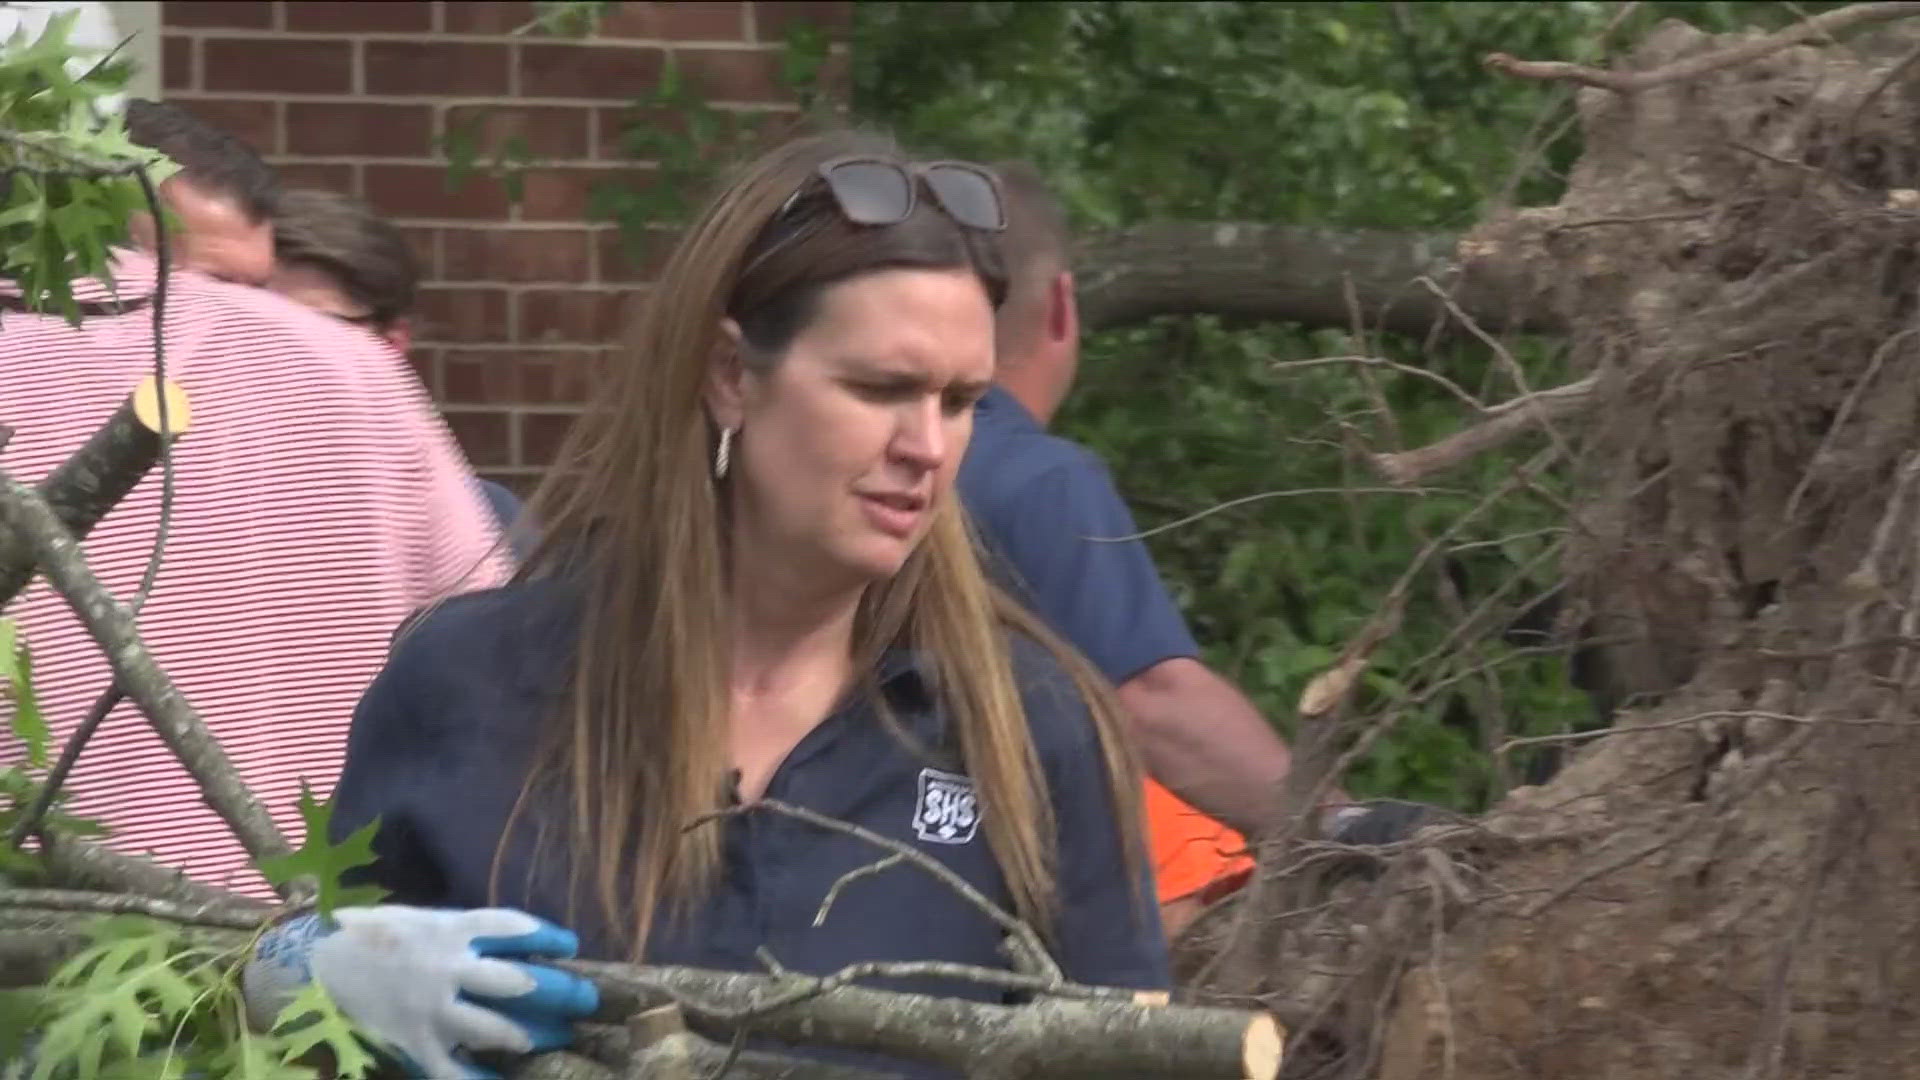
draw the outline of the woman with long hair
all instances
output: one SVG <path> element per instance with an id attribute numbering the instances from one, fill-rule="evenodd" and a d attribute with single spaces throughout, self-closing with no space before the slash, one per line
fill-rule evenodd
<path id="1" fill-rule="evenodd" d="M 457 1051 L 560 1046 L 570 1018 L 594 1007 L 591 987 L 533 959 L 568 954 L 760 972 L 762 950 L 792 971 L 823 974 L 860 961 L 934 960 L 1006 968 L 1001 926 L 932 875 L 905 864 L 847 882 L 818 926 L 815 915 L 836 881 L 888 855 L 858 838 L 753 806 L 772 798 L 912 845 L 1036 928 L 1069 978 L 1098 985 L 1165 987 L 1168 966 L 1138 832 L 1140 783 L 1109 690 L 1078 655 L 987 582 L 952 482 L 968 443 L 973 406 L 994 375 L 994 311 L 1006 288 L 996 239 L 1006 220 L 995 175 L 967 162 L 914 162 L 878 135 L 845 131 L 790 141 L 743 168 L 688 227 L 652 288 L 632 334 L 528 509 L 543 523 L 540 540 L 511 585 L 449 599 L 406 630 L 357 712 L 332 820 L 336 840 L 378 819 L 370 880 L 389 902 L 283 923 L 249 971 L 249 995 L 263 1004 L 310 974 L 393 1051 L 432 1075 L 478 1075 Z M 892 981 L 893 988 L 998 1001 L 1000 991 L 954 980 Z"/>

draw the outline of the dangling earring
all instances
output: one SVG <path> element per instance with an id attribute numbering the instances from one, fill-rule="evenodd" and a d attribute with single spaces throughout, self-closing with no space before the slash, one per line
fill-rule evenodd
<path id="1" fill-rule="evenodd" d="M 715 457 L 714 467 L 714 476 L 716 480 L 724 478 L 730 463 L 730 446 L 733 434 L 733 429 L 723 427 L 721 431 Z"/>

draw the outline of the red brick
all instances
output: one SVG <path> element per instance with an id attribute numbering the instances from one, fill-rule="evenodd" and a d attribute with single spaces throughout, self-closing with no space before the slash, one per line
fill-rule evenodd
<path id="1" fill-rule="evenodd" d="M 447 229 L 442 236 L 443 275 L 450 280 L 525 282 L 585 282 L 591 277 L 590 233 L 584 229 Z"/>
<path id="2" fill-rule="evenodd" d="M 597 233 L 597 280 L 603 283 L 635 283 L 651 281 L 659 272 L 672 248 L 675 238 L 674 234 L 665 230 L 649 230 L 645 236 L 636 241 L 629 241 L 619 228 L 606 228 Z"/>
<path id="3" fill-rule="evenodd" d="M 778 103 L 790 101 L 793 95 L 782 79 L 782 56 L 781 52 L 733 49 L 690 50 L 675 50 L 675 58 L 688 85 L 698 93 L 712 100 L 742 103 Z"/>
<path id="4" fill-rule="evenodd" d="M 162 85 L 167 90 L 194 89 L 197 85 L 195 66 L 197 39 L 170 35 L 163 38 L 162 59 Z"/>
<path id="5" fill-rule="evenodd" d="M 405 105 L 356 102 L 288 102 L 286 118 L 287 149 L 291 154 L 433 158 L 433 111 L 430 105 Z"/>
<path id="6" fill-rule="evenodd" d="M 176 99 L 172 102 L 188 113 L 244 141 L 262 155 L 280 153 L 278 107 L 276 102 L 259 100 L 194 98 L 190 99 Z"/>
<path id="7" fill-rule="evenodd" d="M 202 83 L 206 90 L 287 93 L 346 93 L 352 90 L 352 45 L 345 41 L 318 40 L 214 39 L 204 40 Z"/>
<path id="8" fill-rule="evenodd" d="M 521 427 L 521 463 L 528 465 L 547 465 L 553 461 L 565 437 L 572 427 L 579 413 L 524 413 L 519 416 Z"/>
<path id="9" fill-rule="evenodd" d="M 618 5 L 600 22 L 597 33 L 600 37 L 656 39 L 672 41 L 744 41 L 746 5 L 738 0 L 685 0 L 665 3 L 629 1 Z"/>
<path id="10" fill-rule="evenodd" d="M 510 425 L 511 415 L 505 412 L 461 412 L 443 412 L 445 419 L 472 465 L 477 467 L 512 465 Z"/>
<path id="11" fill-rule="evenodd" d="M 454 186 L 447 166 L 439 164 L 372 164 L 365 167 L 364 194 L 368 203 L 381 213 L 396 217 L 444 219 L 506 220 L 511 204 L 503 184 L 498 180 L 479 174 L 466 175 Z"/>
<path id="12" fill-rule="evenodd" d="M 513 346 L 500 349 L 447 349 L 442 358 L 445 401 L 452 404 L 529 405 L 566 405 L 586 402 L 600 363 L 595 351 L 531 350 Z"/>
<path id="13" fill-rule="evenodd" d="M 457 131 L 470 131 L 481 153 L 497 152 L 510 137 L 518 136 L 531 154 L 543 159 L 582 159 L 588 156 L 592 108 L 577 106 L 455 106 L 448 109 L 444 130 L 450 135 Z"/>
<path id="14" fill-rule="evenodd" d="M 449 33 L 470 34 L 507 34 L 533 21 L 536 14 L 533 4 L 529 2 L 510 2 L 506 0 L 492 0 L 492 2 L 457 2 L 443 4 L 444 30 Z"/>
<path id="15" fill-rule="evenodd" d="M 365 86 L 367 93 L 382 94 L 446 96 L 471 95 L 500 95 L 508 92 L 510 52 L 505 44 L 422 41 L 370 41 L 365 43 Z"/>
<path id="16" fill-rule="evenodd" d="M 357 166 L 342 163 L 287 162 L 273 162 L 281 183 L 289 187 L 315 187 L 355 195 L 359 194 Z"/>
<path id="17" fill-rule="evenodd" d="M 635 188 L 650 183 L 651 170 L 643 168 L 577 168 L 554 167 L 531 169 L 525 174 L 523 196 L 519 207 L 522 221 L 587 221 L 594 191 L 604 186 Z"/>
<path id="18" fill-rule="evenodd" d="M 531 289 L 519 294 L 518 340 L 531 344 L 576 343 L 606 345 L 618 339 L 627 314 L 633 290 L 547 290 Z"/>
<path id="19" fill-rule="evenodd" d="M 408 362 L 431 397 L 437 400 L 441 397 L 439 373 L 441 353 L 439 349 L 430 347 L 415 347 L 410 349 L 407 355 Z"/>
<path id="20" fill-rule="evenodd" d="M 521 93 L 528 97 L 560 97 L 626 100 L 655 90 L 663 67 L 664 53 L 654 48 L 612 47 L 581 44 L 527 44 L 521 48 Z"/>
<path id="21" fill-rule="evenodd" d="M 426 281 L 439 277 L 438 240 L 439 230 L 433 227 L 403 226 L 399 229 L 415 255 L 419 275 Z"/>
<path id="22" fill-rule="evenodd" d="M 459 343 L 507 341 L 509 336 L 509 294 L 505 289 L 488 288 L 428 286 L 421 289 L 416 307 L 418 313 L 415 337 L 421 341 Z"/>
<path id="23" fill-rule="evenodd" d="M 273 27 L 273 4 L 267 0 L 168 0 L 159 6 L 163 27 L 266 29 Z"/>
<path id="24" fill-rule="evenodd" d="M 388 0 L 381 2 L 366 0 L 288 0 L 285 6 L 287 30 L 347 33 L 360 32 L 382 32 L 401 33 L 430 31 L 432 27 L 432 4 L 423 0 Z"/>
<path id="25" fill-rule="evenodd" d="M 754 4 L 755 34 L 757 41 L 771 43 L 783 42 L 788 32 L 797 25 L 808 25 L 819 28 L 835 39 L 845 39 L 852 25 L 852 4 L 847 0 L 762 0 Z"/>

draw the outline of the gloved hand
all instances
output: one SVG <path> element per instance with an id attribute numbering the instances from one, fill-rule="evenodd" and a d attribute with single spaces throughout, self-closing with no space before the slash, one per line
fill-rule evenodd
<path id="1" fill-rule="evenodd" d="M 413 1076 L 442 1080 L 472 1080 L 497 1077 L 456 1052 L 494 1050 L 522 1053 L 559 1049 L 571 1043 L 571 1022 L 591 1014 L 598 1006 L 597 988 L 590 982 L 557 968 L 523 962 L 518 958 L 574 956 L 578 946 L 574 933 L 518 910 L 502 908 L 443 910 L 396 905 L 338 908 L 328 922 L 311 913 L 288 920 L 264 934 L 242 976 L 250 1021 L 264 1029 L 308 980 L 318 980 L 342 1012 Z"/>
<path id="2" fill-rule="evenodd" d="M 1401 800 L 1383 799 L 1350 804 L 1330 810 L 1323 830 L 1332 842 L 1356 846 L 1380 846 L 1405 841 L 1440 812 L 1438 808 L 1420 803 Z"/>

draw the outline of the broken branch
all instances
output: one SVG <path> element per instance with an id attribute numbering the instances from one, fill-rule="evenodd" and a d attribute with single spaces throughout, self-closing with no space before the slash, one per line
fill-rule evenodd
<path id="1" fill-rule="evenodd" d="M 673 967 L 640 967 L 571 960 L 561 965 L 593 979 L 603 992 L 602 1017 L 623 1017 L 661 1004 L 676 1003 L 692 1019 L 724 1025 L 728 1016 L 752 1015 L 755 1031 L 785 1041 L 863 1050 L 936 1064 L 970 1074 L 1017 1075 L 1043 1067 L 1045 1076 L 1162 1076 L 1266 1079 L 1277 1075 L 1285 1036 L 1277 1021 L 1265 1011 L 1045 998 L 1023 1005 L 994 1005 L 954 998 L 895 993 L 846 985 L 767 1013 L 767 1003 L 791 994 L 796 978 Z"/>
<path id="2" fill-rule="evenodd" d="M 1573 383 L 1532 393 L 1487 409 L 1487 419 L 1434 443 L 1408 451 L 1370 455 L 1370 461 L 1386 480 L 1397 485 L 1412 485 L 1510 441 L 1514 436 L 1532 427 L 1578 416 L 1591 407 L 1597 376 L 1590 375 Z"/>
<path id="3" fill-rule="evenodd" d="M 144 379 L 92 437 L 35 487 L 38 494 L 52 508 L 60 524 L 77 541 L 81 539 L 146 476 L 167 446 L 189 430 L 192 414 L 186 393 L 174 382 L 157 383 L 151 375 Z M 0 526 L 0 608 L 30 584 L 36 570 L 24 540 Z M 159 437 L 162 393 L 165 397 L 167 440 Z"/>
<path id="4" fill-rule="evenodd" d="M 1854 26 L 1900 19 L 1920 15 L 1920 2 L 1879 2 L 1858 4 L 1823 13 L 1772 34 L 1729 48 L 1645 71 L 1633 72 L 1613 71 L 1569 62 L 1521 60 L 1500 51 L 1488 55 L 1483 62 L 1491 69 L 1515 77 L 1548 81 L 1567 81 L 1627 95 L 1671 82 L 1691 79 L 1713 71 L 1752 61 L 1817 37 L 1825 37 Z"/>

